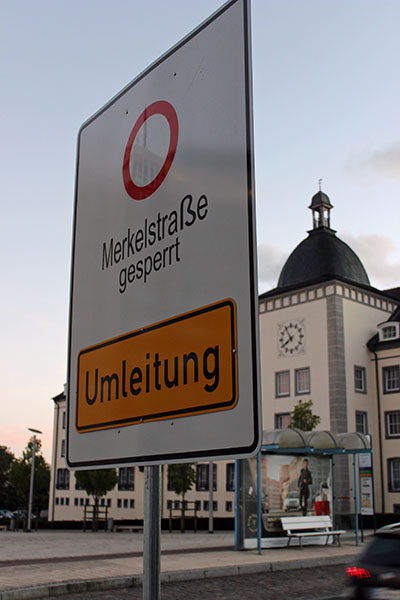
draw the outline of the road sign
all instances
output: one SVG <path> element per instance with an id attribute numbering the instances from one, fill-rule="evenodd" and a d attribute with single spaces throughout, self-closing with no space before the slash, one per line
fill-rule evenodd
<path id="1" fill-rule="evenodd" d="M 249 9 L 248 0 L 235 0 L 228 3 L 152 65 L 80 128 L 78 148 L 69 331 L 67 464 L 72 468 L 127 464 L 152 464 L 245 455 L 255 452 L 260 442 L 258 363 L 258 319 L 256 275 Z"/>

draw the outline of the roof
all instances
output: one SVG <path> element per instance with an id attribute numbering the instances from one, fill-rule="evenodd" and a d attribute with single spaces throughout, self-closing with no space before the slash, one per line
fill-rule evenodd
<path id="1" fill-rule="evenodd" d="M 333 208 L 333 206 L 330 201 L 329 197 L 323 192 L 320 189 L 313 197 L 311 203 L 309 207 L 311 209 L 315 209 L 320 207 Z"/>
<path id="2" fill-rule="evenodd" d="M 310 282 L 317 282 L 335 278 L 342 279 L 354 284 L 370 285 L 369 279 L 364 267 L 358 257 L 350 247 L 336 236 L 334 231 L 328 228 L 320 227 L 309 232 L 309 236 L 298 245 L 288 258 L 281 272 L 278 283 L 278 288 L 304 285 Z"/>
<path id="3" fill-rule="evenodd" d="M 263 431 L 263 435 L 262 450 L 266 450 L 272 452 L 287 453 L 291 453 L 295 452 L 303 454 L 321 453 L 326 454 L 367 452 L 371 451 L 371 445 L 369 439 L 363 434 L 356 432 L 334 433 L 327 431 L 313 431 L 307 432 L 294 428 L 288 428 L 288 429 L 272 430 Z"/>
<path id="4" fill-rule="evenodd" d="M 65 401 L 66 399 L 65 393 L 63 392 L 62 392 L 51 399 L 56 403 L 61 401 Z"/>

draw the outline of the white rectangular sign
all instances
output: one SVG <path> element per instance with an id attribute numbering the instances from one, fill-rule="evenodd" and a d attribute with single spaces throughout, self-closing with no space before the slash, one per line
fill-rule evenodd
<path id="1" fill-rule="evenodd" d="M 249 0 L 235 0 L 228 3 L 151 66 L 82 126 L 79 132 L 71 286 L 68 379 L 68 425 L 67 464 L 72 468 L 130 464 L 150 464 L 249 455 L 258 450 L 261 426 L 258 365 L 258 310 L 255 233 Z"/>

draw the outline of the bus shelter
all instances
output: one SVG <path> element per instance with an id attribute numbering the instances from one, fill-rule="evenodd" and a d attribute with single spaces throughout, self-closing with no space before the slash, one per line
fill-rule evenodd
<path id="1" fill-rule="evenodd" d="M 310 472 L 306 505 L 307 514 L 329 514 L 336 529 L 337 514 L 345 512 L 354 514 L 356 544 L 359 545 L 359 515 L 374 515 L 372 451 L 369 437 L 355 431 L 339 434 L 328 431 L 305 432 L 298 429 L 264 430 L 261 450 L 255 457 L 236 461 L 235 504 L 235 549 L 240 550 L 256 548 L 261 555 L 262 548 L 285 546 L 287 542 L 280 522 L 281 516 L 299 515 L 304 514 L 304 497 L 300 498 L 299 477 L 305 467 Z M 343 486 L 338 485 L 334 478 L 343 470 L 345 464 L 351 486 L 343 494 Z M 351 465 L 354 473 L 351 478 Z"/>

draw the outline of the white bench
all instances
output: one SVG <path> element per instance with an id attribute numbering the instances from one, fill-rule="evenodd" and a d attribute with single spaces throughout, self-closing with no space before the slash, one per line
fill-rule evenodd
<path id="1" fill-rule="evenodd" d="M 322 516 L 281 517 L 282 529 L 287 532 L 288 542 L 287 546 L 289 546 L 292 538 L 298 538 L 300 547 L 302 550 L 302 538 L 317 537 L 326 536 L 326 546 L 328 543 L 329 537 L 332 536 L 337 541 L 340 547 L 340 535 L 347 532 L 344 530 L 332 530 L 332 522 L 330 516 Z"/>
<path id="2" fill-rule="evenodd" d="M 125 526 L 118 526 L 118 525 L 114 527 L 115 532 L 132 532 L 130 533 L 139 532 L 143 532 L 143 525 Z"/>

